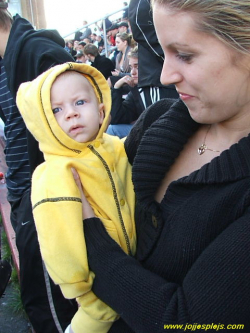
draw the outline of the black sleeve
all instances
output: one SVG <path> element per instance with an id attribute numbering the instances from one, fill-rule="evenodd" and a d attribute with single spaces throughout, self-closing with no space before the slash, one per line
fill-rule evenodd
<path id="1" fill-rule="evenodd" d="M 141 115 L 138 119 L 127 137 L 125 141 L 125 149 L 130 163 L 132 164 L 141 140 L 145 132 L 152 124 L 155 121 L 162 115 L 167 112 L 170 108 L 176 101 L 175 99 L 169 99 L 163 99 L 148 107 Z"/>
<path id="2" fill-rule="evenodd" d="M 153 22 L 152 11 L 150 7 L 150 0 L 131 0 L 129 6 L 129 19 L 131 26 L 133 37 L 138 44 L 139 64 L 139 87 L 154 86 L 161 86 L 160 79 L 160 74 L 162 69 L 164 54 L 157 37 Z"/>
<path id="3" fill-rule="evenodd" d="M 116 124 L 129 124 L 133 122 L 138 118 L 141 113 L 141 109 L 138 110 L 138 106 L 135 101 L 133 95 L 134 94 L 130 91 L 124 100 L 122 96 L 123 90 L 124 89 L 118 89 L 112 88 L 111 92 L 112 98 L 111 119 L 111 124 L 115 125 Z M 135 89 L 138 90 L 137 87 L 134 87 L 133 90 Z"/>
<path id="4" fill-rule="evenodd" d="M 249 282 L 250 270 L 250 265 L 247 253 L 250 246 L 249 234 L 250 230 L 250 209 L 244 215 L 235 221 L 218 236 L 200 255 L 187 273 L 183 281 L 176 283 L 168 281 L 146 268 L 135 259 L 125 254 L 115 242 L 111 239 L 98 219 L 92 219 L 84 221 L 85 238 L 88 251 L 88 257 L 90 268 L 96 274 L 93 286 L 93 292 L 108 305 L 113 308 L 132 329 L 136 333 L 152 332 L 156 333 L 165 332 L 164 325 L 169 324 L 181 324 L 184 328 L 186 323 L 210 324 L 214 323 L 224 325 L 224 330 L 227 324 L 244 324 L 246 329 L 241 332 L 249 332 L 250 326 L 249 312 L 250 304 L 250 286 Z M 176 332 L 185 330 L 172 330 Z"/>
<path id="5" fill-rule="evenodd" d="M 129 18 L 133 36 L 136 42 L 140 44 L 143 48 L 147 50 L 153 55 L 163 64 L 163 51 L 159 43 L 154 26 L 153 21 L 152 10 L 150 6 L 150 1 L 146 0 L 131 0 L 129 6 Z"/>

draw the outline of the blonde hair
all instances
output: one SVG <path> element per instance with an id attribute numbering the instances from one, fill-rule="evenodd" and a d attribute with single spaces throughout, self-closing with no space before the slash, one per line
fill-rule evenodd
<path id="1" fill-rule="evenodd" d="M 128 57 L 131 58 L 137 58 L 138 60 L 138 46 L 134 46 L 136 47 L 132 48 L 128 54 Z"/>
<path id="2" fill-rule="evenodd" d="M 199 14 L 200 20 L 197 20 L 197 26 L 199 30 L 213 35 L 232 48 L 242 53 L 246 54 L 250 53 L 250 0 L 151 0 L 152 7 L 157 4 L 167 7 L 175 11 L 184 11 Z"/>
<path id="3" fill-rule="evenodd" d="M 133 39 L 131 34 L 124 32 L 120 33 L 118 33 L 117 32 L 116 37 L 119 37 L 123 42 L 126 41 L 127 41 L 127 45 L 130 46 L 131 46 L 132 42 L 132 38 Z"/>

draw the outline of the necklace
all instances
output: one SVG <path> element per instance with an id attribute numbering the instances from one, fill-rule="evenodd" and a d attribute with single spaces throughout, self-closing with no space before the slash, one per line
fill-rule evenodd
<path id="1" fill-rule="evenodd" d="M 221 151 L 211 149 L 207 147 L 205 141 L 206 143 L 206 139 L 209 131 L 211 127 L 211 125 L 209 125 L 209 126 L 206 133 L 204 140 L 204 143 L 200 146 L 198 148 L 198 154 L 200 155 L 204 154 L 206 150 L 212 151 L 215 152 L 221 153 Z"/>

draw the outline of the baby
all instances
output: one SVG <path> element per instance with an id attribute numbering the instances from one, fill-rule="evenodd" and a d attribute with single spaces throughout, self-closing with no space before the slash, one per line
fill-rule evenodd
<path id="1" fill-rule="evenodd" d="M 83 228 L 83 220 L 81 196 L 72 174 L 72 168 L 76 169 L 84 187 L 84 193 L 96 216 L 101 219 L 108 232 L 127 254 L 134 255 L 136 246 L 136 236 L 134 220 L 134 208 L 135 200 L 131 176 L 131 167 L 128 162 L 123 143 L 119 138 L 107 135 L 105 131 L 108 125 L 111 106 L 110 88 L 102 74 L 94 68 L 88 65 L 75 63 L 66 63 L 51 68 L 31 82 L 23 83 L 18 90 L 17 99 L 17 104 L 23 118 L 29 130 L 39 143 L 39 147 L 44 154 L 45 162 L 38 166 L 32 177 L 32 192 L 31 197 L 35 222 L 42 256 L 49 274 L 55 283 L 59 284 L 63 293 L 66 298 L 76 298 L 79 304 L 79 309 L 71 323 L 71 332 L 107 332 L 118 315 L 110 308 L 95 296 L 91 290 L 94 274 L 89 271 Z"/>

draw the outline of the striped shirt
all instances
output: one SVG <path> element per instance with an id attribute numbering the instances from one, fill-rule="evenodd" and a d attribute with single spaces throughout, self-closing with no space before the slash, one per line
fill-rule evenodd
<path id="1" fill-rule="evenodd" d="M 13 98 L 7 86 L 7 79 L 4 67 L 1 60 L 0 65 L 0 106 L 2 110 L 2 119 L 5 125 L 4 127 L 4 131 L 6 142 L 5 150 L 4 151 L 8 168 L 7 174 L 5 175 L 9 198 L 12 200 L 20 198 L 25 191 L 31 186 L 30 171 L 27 147 L 26 127 Z"/>
<path id="2" fill-rule="evenodd" d="M 145 109 L 149 106 L 153 104 L 163 98 L 160 93 L 161 92 L 161 88 L 157 87 L 147 87 L 145 88 L 140 88 L 138 89 Z"/>

